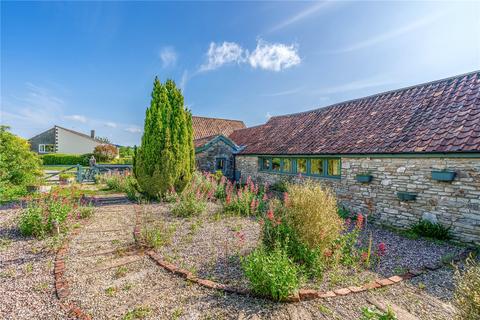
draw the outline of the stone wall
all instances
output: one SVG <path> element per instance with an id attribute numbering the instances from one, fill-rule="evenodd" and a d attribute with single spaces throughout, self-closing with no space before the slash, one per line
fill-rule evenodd
<path id="1" fill-rule="evenodd" d="M 451 230 L 455 238 L 462 241 L 480 244 L 480 158 L 474 159 L 446 158 L 368 158 L 342 158 L 342 168 L 341 179 L 315 178 L 322 183 L 334 189 L 337 195 L 340 204 L 356 212 L 365 213 L 374 218 L 377 223 L 403 228 L 407 227 L 423 218 L 437 221 L 446 226 L 451 226 Z M 258 157 L 236 156 L 236 162 L 237 170 L 241 170 L 242 178 L 250 176 L 258 181 L 271 184 L 282 179 L 297 181 L 299 177 L 268 173 L 258 171 Z M 454 182 L 440 182 L 431 179 L 431 171 L 436 169 L 447 169 L 456 171 L 456 176 Z M 397 192 L 404 191 L 417 193 L 416 201 L 400 201 L 397 196 Z M 356 182 L 356 174 L 368 172 L 373 176 L 373 180 L 367 184 Z"/>
<path id="2" fill-rule="evenodd" d="M 215 168 L 216 158 L 226 158 L 226 168 L 224 171 L 224 175 L 230 178 L 234 177 L 233 176 L 233 151 L 232 147 L 228 145 L 222 140 L 217 140 L 211 144 L 208 148 L 200 152 L 195 155 L 196 159 L 196 163 L 197 169 L 201 171 L 214 172 Z"/>

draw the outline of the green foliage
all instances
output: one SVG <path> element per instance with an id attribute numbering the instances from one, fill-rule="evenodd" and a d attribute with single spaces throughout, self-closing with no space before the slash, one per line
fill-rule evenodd
<path id="1" fill-rule="evenodd" d="M 55 194 L 51 194 L 31 202 L 26 209 L 23 210 L 20 216 L 19 224 L 19 228 L 22 234 L 27 236 L 42 237 L 49 233 L 53 232 L 57 227 L 60 228 L 67 218 L 73 207 L 69 199 L 59 197 Z"/>
<path id="2" fill-rule="evenodd" d="M 90 218 L 93 214 L 94 212 L 94 208 L 91 206 L 83 206 L 78 209 L 78 215 L 80 219 L 86 219 Z"/>
<path id="3" fill-rule="evenodd" d="M 118 154 L 118 149 L 114 145 L 108 144 L 100 144 L 102 145 L 97 145 L 94 149 L 93 154 L 97 161 L 100 162 L 109 162 L 115 159 L 115 158 Z"/>
<path id="4" fill-rule="evenodd" d="M 149 316 L 152 312 L 150 308 L 145 306 L 141 306 L 143 307 L 138 307 L 133 309 L 133 310 L 127 312 L 122 318 L 122 320 L 126 320 L 143 319 Z"/>
<path id="5" fill-rule="evenodd" d="M 137 183 L 135 179 L 131 174 L 130 171 L 126 171 L 122 172 L 114 171 L 115 172 L 110 172 L 100 175 L 96 176 L 96 182 L 106 184 L 108 189 L 116 191 L 126 193 L 128 198 L 131 200 L 137 200 Z"/>
<path id="6" fill-rule="evenodd" d="M 263 247 L 259 247 L 242 260 L 242 267 L 253 291 L 258 294 L 263 296 L 267 296 L 279 301 L 284 300 L 298 289 L 300 284 L 299 272 L 298 268 L 295 264 L 288 256 L 287 252 L 278 246 L 271 251 L 267 250 Z"/>
<path id="7" fill-rule="evenodd" d="M 352 217 L 352 213 L 349 210 L 344 207 L 339 207 L 338 210 L 338 214 L 340 218 L 344 219 L 344 220 L 349 218 L 351 219 L 355 217 L 354 214 Z"/>
<path id="8" fill-rule="evenodd" d="M 74 174 L 68 173 L 61 173 L 63 174 L 59 174 L 59 179 L 62 180 L 66 180 L 70 178 L 74 178 L 75 176 Z"/>
<path id="9" fill-rule="evenodd" d="M 134 148 L 132 147 L 126 146 L 122 146 L 120 147 L 119 148 L 119 154 L 121 158 L 132 158 L 134 155 Z"/>
<path id="10" fill-rule="evenodd" d="M 7 126 L 0 125 L 0 201 L 8 201 L 25 194 L 27 185 L 36 183 L 42 174 L 41 167 L 41 162 L 37 155 L 30 151 L 30 147 L 28 141 L 17 136 L 9 132 Z"/>
<path id="11" fill-rule="evenodd" d="M 173 205 L 172 209 L 172 213 L 177 216 L 184 217 L 188 217 L 201 214 L 206 210 L 206 201 L 202 198 L 195 195 L 189 192 L 184 192 L 180 197 L 178 201 Z"/>
<path id="12" fill-rule="evenodd" d="M 456 281 L 454 296 L 454 303 L 457 308 L 457 319 L 468 320 L 480 319 L 480 263 L 475 260 L 473 256 L 469 256 L 466 260 L 464 270 L 456 268 L 455 273 L 455 283 Z"/>
<path id="13" fill-rule="evenodd" d="M 286 192 L 288 189 L 288 182 L 284 180 L 281 180 L 276 182 L 269 188 L 272 190 L 280 192 Z"/>
<path id="14" fill-rule="evenodd" d="M 195 166 L 195 161 L 191 112 L 184 107 L 184 101 L 181 92 L 172 80 L 167 80 L 163 86 L 157 78 L 155 78 L 150 107 L 146 111 L 144 130 L 140 147 L 137 151 L 134 163 L 134 173 L 141 188 L 149 197 L 159 198 L 173 188 L 179 192 L 183 191 L 191 179 Z"/>
<path id="15" fill-rule="evenodd" d="M 381 312 L 375 309 L 371 309 L 371 308 L 366 307 L 362 309 L 362 316 L 361 320 L 397 320 L 397 318 L 395 314 L 392 309 L 388 307 L 386 312 Z"/>
<path id="16" fill-rule="evenodd" d="M 89 160 L 92 154 L 75 155 L 71 154 L 46 154 L 40 156 L 43 162 L 43 165 L 71 165 L 73 166 L 79 164 L 83 166 L 89 166 Z"/>
<path id="17" fill-rule="evenodd" d="M 249 176 L 244 186 L 234 185 L 229 181 L 224 182 L 224 211 L 227 213 L 246 216 L 254 215 L 258 215 L 262 213 L 266 210 L 268 199 L 263 189 L 252 181 Z M 222 194 L 217 190 L 216 194 Z"/>
<path id="18" fill-rule="evenodd" d="M 427 220 L 422 219 L 407 231 L 415 235 L 439 240 L 446 240 L 451 239 L 450 228 L 445 227 L 439 223 L 434 223 Z"/>
<path id="19" fill-rule="evenodd" d="M 150 248 L 155 248 L 155 249 L 170 243 L 172 238 L 175 231 L 175 227 L 165 225 L 162 221 L 158 221 L 153 225 L 147 225 L 142 228 L 142 238 L 144 245 Z"/>

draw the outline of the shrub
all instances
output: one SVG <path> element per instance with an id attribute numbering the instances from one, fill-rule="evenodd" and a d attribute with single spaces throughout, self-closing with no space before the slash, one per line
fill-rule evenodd
<path id="1" fill-rule="evenodd" d="M 113 190 L 118 192 L 122 192 L 126 193 L 128 198 L 131 200 L 137 200 L 137 183 L 135 179 L 131 174 L 130 171 L 127 170 L 123 172 L 115 171 L 111 171 L 104 174 L 99 175 L 95 177 L 96 182 L 106 184 L 109 190 Z"/>
<path id="2" fill-rule="evenodd" d="M 95 158 L 96 158 L 98 162 L 109 162 L 116 158 L 118 155 L 118 150 L 116 146 L 109 144 L 100 144 L 102 145 L 97 145 L 94 149 L 93 154 Z"/>
<path id="3" fill-rule="evenodd" d="M 122 146 L 120 147 L 119 148 L 119 156 L 122 158 L 132 158 L 134 155 L 134 148 L 132 147 L 126 146 Z"/>
<path id="4" fill-rule="evenodd" d="M 330 248 L 334 240 L 338 238 L 343 228 L 343 223 L 337 212 L 337 208 L 336 199 L 329 189 L 324 188 L 315 182 L 308 180 L 303 184 L 289 184 L 288 189 L 288 195 L 285 200 L 289 222 L 295 230 L 301 241 L 311 249 L 318 250 L 323 255 L 326 250 Z"/>
<path id="5" fill-rule="evenodd" d="M 224 190 L 225 194 L 224 207 L 225 212 L 246 216 L 253 215 L 257 215 L 265 211 L 267 206 L 267 201 L 268 199 L 263 189 L 259 185 L 254 183 L 249 176 L 244 187 L 233 185 L 230 181 L 226 181 Z"/>
<path id="6" fill-rule="evenodd" d="M 434 223 L 423 219 L 411 227 L 409 231 L 413 233 L 418 236 L 441 240 L 447 240 L 451 238 L 450 229 L 438 223 Z"/>
<path id="7" fill-rule="evenodd" d="M 34 153 L 30 151 L 30 147 L 28 141 L 17 136 L 9 132 L 7 126 L 0 125 L 0 201 L 8 201 L 16 198 L 26 193 L 26 186 L 30 184 L 35 184 L 38 180 L 42 173 L 40 166 L 41 162 L 38 156 Z"/>
<path id="8" fill-rule="evenodd" d="M 276 182 L 269 188 L 272 190 L 280 192 L 286 192 L 288 189 L 288 185 L 287 181 L 283 180 L 281 180 Z"/>
<path id="9" fill-rule="evenodd" d="M 457 308 L 457 319 L 468 320 L 480 319 L 480 263 L 471 256 L 465 260 L 465 267 L 462 272 L 458 267 L 455 271 L 455 277 L 456 285 L 454 295 L 454 303 Z"/>
<path id="10" fill-rule="evenodd" d="M 92 154 L 75 155 L 69 154 L 46 154 L 40 156 L 43 162 L 43 165 L 76 165 L 78 164 L 84 166 L 89 166 L 89 160 Z"/>
<path id="11" fill-rule="evenodd" d="M 89 206 L 78 207 L 78 217 L 81 219 L 87 219 L 91 217 L 93 215 L 94 211 L 93 207 Z"/>
<path id="12" fill-rule="evenodd" d="M 262 243 L 268 250 L 272 250 L 278 246 L 284 249 L 292 260 L 300 266 L 303 273 L 309 276 L 320 276 L 323 270 L 323 264 L 318 250 L 313 250 L 307 247 L 299 238 L 296 232 L 285 217 L 285 211 L 281 205 L 277 202 L 272 200 L 270 203 L 270 208 L 267 212 L 266 216 L 261 220 L 262 230 Z"/>
<path id="13" fill-rule="evenodd" d="M 68 198 L 62 198 L 57 196 L 57 194 L 49 194 L 49 195 L 31 202 L 27 208 L 22 211 L 19 222 L 19 228 L 22 234 L 28 236 L 42 237 L 49 233 L 53 232 L 56 228 L 60 228 L 67 218 L 73 207 Z"/>
<path id="14" fill-rule="evenodd" d="M 206 210 L 206 201 L 202 198 L 195 195 L 189 192 L 186 192 L 180 196 L 179 200 L 174 205 L 171 212 L 177 216 L 184 217 L 188 217 L 201 214 Z"/>
<path id="15" fill-rule="evenodd" d="M 140 187 L 150 198 L 162 198 L 172 187 L 181 193 L 189 183 L 195 168 L 195 157 L 193 141 L 193 132 L 191 112 L 185 108 L 183 96 L 172 80 L 167 80 L 164 85 L 155 77 L 150 106 L 146 112 L 144 128 L 141 144 L 136 153 L 134 161 L 134 173 Z"/>
<path id="16" fill-rule="evenodd" d="M 288 256 L 288 254 L 282 248 L 277 247 L 272 251 L 267 251 L 264 247 L 260 247 L 252 252 L 246 257 L 242 259 L 242 267 L 246 276 L 249 281 L 252 291 L 260 295 L 270 297 L 276 300 L 284 300 L 299 288 L 300 282 L 298 268 Z"/>
<path id="17" fill-rule="evenodd" d="M 170 243 L 175 230 L 173 226 L 168 227 L 163 223 L 158 221 L 153 225 L 148 225 L 143 227 L 142 232 L 142 239 L 145 246 L 152 248 L 158 248 L 162 246 Z"/>

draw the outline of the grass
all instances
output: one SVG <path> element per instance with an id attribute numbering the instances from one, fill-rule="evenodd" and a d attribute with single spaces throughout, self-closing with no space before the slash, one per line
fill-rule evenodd
<path id="1" fill-rule="evenodd" d="M 110 297 L 114 297 L 115 296 L 117 292 L 117 288 L 115 287 L 108 287 L 105 291 L 106 295 Z"/>
<path id="2" fill-rule="evenodd" d="M 151 309 L 147 306 L 140 306 L 142 307 L 137 307 L 132 310 L 128 311 L 122 318 L 122 320 L 126 320 L 143 319 L 147 317 L 151 314 Z"/>
<path id="3" fill-rule="evenodd" d="M 116 269 L 114 277 L 117 279 L 120 278 L 125 277 L 128 271 L 128 268 L 124 266 L 121 266 Z"/>

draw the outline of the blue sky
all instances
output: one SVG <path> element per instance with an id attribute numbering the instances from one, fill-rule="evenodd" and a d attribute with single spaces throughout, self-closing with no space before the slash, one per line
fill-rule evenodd
<path id="1" fill-rule="evenodd" d="M 183 90 L 186 103 L 196 115 L 241 119 L 249 126 L 264 123 L 270 116 L 313 109 L 341 101 L 480 69 L 480 2 L 356 2 L 180 2 L 176 3 L 152 2 L 1 2 L 1 123 L 11 126 L 13 132 L 28 138 L 55 124 L 85 132 L 95 128 L 97 135 L 109 137 L 115 143 L 126 145 L 139 144 L 145 111 L 149 103 L 153 79 L 157 74 L 162 81 L 171 77 Z"/>

